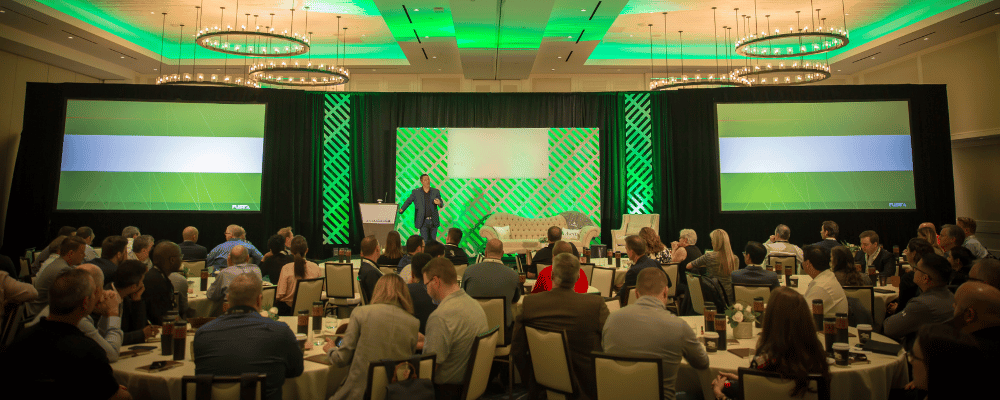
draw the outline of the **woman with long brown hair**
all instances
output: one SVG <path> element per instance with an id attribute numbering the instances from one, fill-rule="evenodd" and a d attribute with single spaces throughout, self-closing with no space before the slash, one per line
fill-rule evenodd
<path id="1" fill-rule="evenodd" d="M 297 235 L 292 239 L 290 248 L 294 257 L 294 261 L 283 266 L 281 271 L 276 294 L 276 302 L 280 303 L 276 305 L 279 309 L 279 315 L 291 315 L 291 310 L 294 300 L 296 284 L 297 280 L 318 278 L 323 275 L 318 265 L 304 258 L 309 250 L 307 241 L 303 236 Z M 287 304 L 287 308 L 280 305 Z M 287 312 L 281 312 L 283 308 Z"/>
<path id="2" fill-rule="evenodd" d="M 639 235 L 646 243 L 648 256 L 653 259 L 661 263 L 671 263 L 671 257 L 669 249 L 664 245 L 656 231 L 649 227 L 644 227 L 640 230 Z"/>
<path id="3" fill-rule="evenodd" d="M 694 260 L 688 265 L 687 269 L 692 270 L 696 268 L 705 267 L 704 275 L 712 277 L 718 278 L 726 293 L 729 303 L 733 302 L 735 298 L 731 278 L 731 273 L 735 270 L 739 269 L 739 260 L 733 252 L 727 232 L 721 229 L 716 229 L 710 233 L 713 251 L 705 254 Z"/>
<path id="4" fill-rule="evenodd" d="M 377 264 L 382 265 L 391 265 L 395 266 L 399 264 L 404 254 L 402 250 L 401 237 L 397 231 L 391 230 L 387 235 L 384 252 L 377 260 Z"/>
<path id="5" fill-rule="evenodd" d="M 793 397 L 800 396 L 808 391 L 808 375 L 813 374 L 821 374 L 828 382 L 830 377 L 827 353 L 818 339 L 811 313 L 804 297 L 793 289 L 786 287 L 780 287 L 771 292 L 756 349 L 756 357 L 751 361 L 750 368 L 776 372 L 786 379 L 795 380 L 795 386 L 789 395 Z M 736 398 L 739 392 L 737 385 L 726 387 L 725 382 L 737 383 L 738 376 L 731 373 L 720 373 L 713 383 L 716 398 L 730 397 Z"/>
<path id="6" fill-rule="evenodd" d="M 831 251 L 831 267 L 839 283 L 843 286 L 872 286 L 871 280 L 868 275 L 856 270 L 854 263 L 854 258 L 849 249 L 844 246 L 836 246 Z"/>

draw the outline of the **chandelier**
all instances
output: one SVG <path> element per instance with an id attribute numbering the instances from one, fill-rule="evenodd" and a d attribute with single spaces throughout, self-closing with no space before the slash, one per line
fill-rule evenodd
<path id="1" fill-rule="evenodd" d="M 669 74 L 669 65 L 667 65 L 667 77 L 658 79 L 654 78 L 650 83 L 650 91 L 656 91 L 697 87 L 701 88 L 724 87 L 744 87 L 752 85 L 750 81 L 733 73 L 724 74 L 719 72 L 718 40 L 717 35 L 713 33 L 715 37 L 716 61 L 716 72 L 713 74 L 708 74 L 704 77 L 700 74 L 695 74 L 694 78 L 689 78 L 684 72 L 683 45 L 683 31 L 678 31 L 680 42 L 681 76 L 672 78 Z M 664 20 L 664 35 L 665 63 L 668 63 L 667 51 L 666 18 L 667 12 L 663 12 Z M 716 11 L 716 7 L 712 7 L 713 13 L 713 21 L 714 27 L 713 32 L 717 32 Z M 651 23 L 650 26 L 650 33 L 651 53 L 652 49 Z"/>
<path id="2" fill-rule="evenodd" d="M 350 71 L 339 63 L 340 45 L 341 41 L 339 37 L 341 16 L 337 16 L 337 62 L 333 65 L 320 64 L 316 66 L 311 61 L 311 55 L 305 66 L 301 66 L 297 61 L 289 65 L 290 60 L 279 64 L 273 61 L 267 63 L 263 62 L 252 65 L 249 70 L 251 79 L 258 85 L 262 83 L 281 86 L 306 87 L 317 87 L 342 85 L 348 82 L 350 78 Z M 308 7 L 305 7 L 306 12 L 306 29 L 308 32 Z M 346 26 L 344 30 L 345 38 L 344 44 L 346 54 Z M 313 33 L 309 32 L 310 38 Z"/>
<path id="3" fill-rule="evenodd" d="M 291 9 L 292 16 L 291 35 L 287 29 L 277 34 L 273 25 L 273 18 L 275 14 L 271 13 L 271 26 L 261 31 L 261 26 L 257 25 L 253 30 L 249 30 L 246 24 L 242 25 L 236 29 L 229 24 L 222 28 L 224 16 L 220 17 L 220 24 L 212 27 L 207 27 L 198 31 L 195 42 L 201 47 L 214 51 L 232 55 L 262 57 L 284 57 L 304 54 L 310 50 L 309 38 L 294 31 L 294 9 Z M 224 13 L 225 7 L 220 7 Z"/>
<path id="4" fill-rule="evenodd" d="M 805 61 L 801 63 L 797 61 L 787 62 L 783 61 L 773 65 L 769 62 L 764 66 L 756 65 L 752 67 L 744 67 L 733 71 L 734 75 L 747 81 L 752 85 L 795 85 L 813 83 L 827 79 L 831 77 L 829 65 L 817 62 Z"/>
<path id="5" fill-rule="evenodd" d="M 796 27 L 790 27 L 786 33 L 777 28 L 772 35 L 768 16 L 767 30 L 759 32 L 750 32 L 736 41 L 736 52 L 741 55 L 749 57 L 768 58 L 789 58 L 824 53 L 842 48 L 849 44 L 849 39 L 846 24 L 846 8 L 844 26 L 840 28 L 817 26 L 812 10 L 816 11 L 817 19 L 820 9 L 814 9 L 812 0 L 810 0 L 810 11 L 813 29 L 808 26 L 802 28 L 799 19 L 800 12 L 796 10 Z M 825 18 L 820 20 L 825 22 Z"/>
<path id="6" fill-rule="evenodd" d="M 213 73 L 195 72 L 195 66 L 193 65 L 190 73 L 186 72 L 181 73 L 180 59 L 181 61 L 181 46 L 184 37 L 183 32 L 184 24 L 180 24 L 178 47 L 178 63 L 177 72 L 172 74 L 166 74 L 158 76 L 155 83 L 159 85 L 211 86 L 232 87 L 246 87 L 257 88 L 260 86 L 244 77 L 236 76 L 231 76 L 225 73 L 221 74 Z M 161 58 L 159 71 L 163 72 L 163 46 L 165 22 L 167 13 L 163 13 L 163 24 L 161 27 Z M 201 15 L 200 11 L 201 7 L 197 6 L 199 20 Z"/>

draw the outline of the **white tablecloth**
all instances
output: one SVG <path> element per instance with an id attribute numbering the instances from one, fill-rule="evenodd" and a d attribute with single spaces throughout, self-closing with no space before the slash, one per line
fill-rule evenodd
<path id="1" fill-rule="evenodd" d="M 890 302 L 898 298 L 898 288 L 891 285 L 885 286 L 876 286 L 877 289 L 893 290 L 893 293 L 883 293 L 875 292 L 874 317 L 875 325 L 880 327 L 883 320 L 885 319 L 886 305 Z M 808 275 L 792 275 L 800 280 L 796 289 L 800 294 L 805 295 L 812 278 Z M 784 276 L 781 275 L 782 284 L 784 285 Z M 876 328 L 876 331 L 881 330 Z"/>
<path id="2" fill-rule="evenodd" d="M 890 356 L 863 351 L 853 346 L 858 343 L 858 337 L 849 337 L 852 352 L 865 353 L 871 364 L 855 364 L 845 367 L 830 365 L 830 371 L 832 376 L 831 387 L 831 400 L 886 399 L 891 388 L 900 388 L 909 382 L 905 353 L 901 350 L 897 356 Z M 739 357 L 727 351 L 720 351 L 708 354 L 713 378 L 720 371 L 735 373 L 739 367 L 749 367 L 750 359 Z M 697 372 L 684 361 L 678 373 L 677 391 L 701 392 Z M 704 316 L 680 317 L 700 336 L 700 331 L 704 324 Z M 753 327 L 753 339 L 739 340 L 739 345 L 728 344 L 728 349 L 741 348 L 752 348 L 756 346 L 758 329 Z M 896 342 L 880 334 L 872 333 L 873 340 L 891 343 Z M 849 332 L 856 335 L 858 330 L 849 327 Z M 732 329 L 728 329 L 727 336 L 732 339 Z M 817 333 L 822 343 L 824 339 L 823 334 Z"/>
<path id="3" fill-rule="evenodd" d="M 136 368 L 150 365 L 153 361 L 172 360 L 172 356 L 161 356 L 159 336 L 154 343 L 144 344 L 157 347 L 152 353 L 136 357 L 126 358 L 111 364 L 116 380 L 127 387 L 132 396 L 137 399 L 162 400 L 177 400 L 181 398 L 182 385 L 180 380 L 184 376 L 194 376 L 195 366 L 191 356 L 192 343 L 194 336 L 189 328 L 185 359 L 181 366 L 160 372 L 152 373 L 137 370 Z M 283 399 L 325 399 L 334 394 L 347 375 L 348 367 L 340 368 L 305 360 L 303 374 L 296 378 L 286 380 L 283 389 Z M 325 331 L 331 332 L 338 326 L 349 321 L 345 319 L 324 318 Z M 315 346 L 310 350 L 306 350 L 304 356 L 323 354 L 322 346 Z M 295 330 L 293 326 L 297 320 L 293 317 L 282 317 L 281 321 L 289 325 L 289 329 Z M 310 330 L 310 343 L 314 340 L 312 332 Z"/>

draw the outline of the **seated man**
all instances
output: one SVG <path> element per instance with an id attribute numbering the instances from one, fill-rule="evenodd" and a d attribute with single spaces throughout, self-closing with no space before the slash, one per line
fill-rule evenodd
<path id="1" fill-rule="evenodd" d="M 84 261 L 88 262 L 98 257 L 96 251 L 93 249 L 92 244 L 95 236 L 92 228 L 84 226 L 77 229 L 76 236 L 84 240 L 86 244 L 86 247 Z"/>
<path id="2" fill-rule="evenodd" d="M 638 274 L 643 270 L 647 268 L 655 268 L 660 269 L 660 263 L 648 257 L 645 241 L 637 235 L 630 235 L 625 238 L 626 250 L 627 256 L 633 265 L 627 270 L 622 287 L 618 293 L 620 305 L 623 308 L 628 300 L 627 288 L 636 285 Z M 672 285 L 668 278 L 668 287 Z"/>
<path id="3" fill-rule="evenodd" d="M 446 240 L 446 252 L 445 256 L 455 265 L 468 265 L 469 263 L 468 255 L 460 246 L 463 235 L 462 230 L 457 228 L 450 228 Z"/>
<path id="4" fill-rule="evenodd" d="M 473 297 L 504 297 L 507 303 L 505 319 L 508 325 L 504 328 L 509 330 L 513 325 L 512 310 L 521 297 L 523 289 L 517 272 L 503 264 L 500 259 L 503 254 L 503 242 L 497 239 L 489 239 L 486 244 L 484 258 L 482 262 L 468 267 L 463 277 L 462 286 L 466 293 Z"/>
<path id="5" fill-rule="evenodd" d="M 444 257 L 433 258 L 422 270 L 428 294 L 439 303 L 437 308 L 428 318 L 423 350 L 424 354 L 435 353 L 437 366 L 434 379 L 436 395 L 438 399 L 459 399 L 462 394 L 462 388 L 474 338 L 488 331 L 487 317 L 480 304 L 459 287 L 457 280 L 457 274 L 452 263 Z"/>
<path id="6" fill-rule="evenodd" d="M 104 285 L 111 283 L 114 278 L 119 265 L 127 259 L 128 250 L 127 249 L 128 241 L 122 236 L 113 235 L 105 238 L 102 244 L 102 256 L 89 261 L 91 263 L 101 268 L 105 277 Z"/>
<path id="7" fill-rule="evenodd" d="M 361 264 L 357 274 L 357 278 L 360 284 L 360 288 L 366 304 L 370 304 L 370 300 L 377 282 L 383 275 L 376 262 L 381 252 L 378 240 L 372 235 L 363 238 L 360 244 L 361 256 Z"/>
<path id="8" fill-rule="evenodd" d="M 427 254 L 433 258 L 444 257 L 445 255 L 445 246 L 440 243 L 435 241 L 431 241 L 425 246 L 421 247 L 421 251 Z M 404 282 L 410 282 L 412 275 L 412 267 L 408 263 L 399 273 L 400 277 L 404 279 Z"/>
<path id="9" fill-rule="evenodd" d="M 249 263 L 250 259 L 247 248 L 245 248 L 241 245 L 236 245 L 231 248 L 227 262 L 229 266 L 220 271 L 206 293 L 207 298 L 212 301 L 223 301 L 226 297 L 226 293 L 229 286 L 238 275 L 249 273 L 255 274 L 258 278 L 262 277 L 260 269 L 255 265 Z"/>
<path id="10" fill-rule="evenodd" d="M 768 254 L 773 252 L 795 254 L 798 264 L 796 270 L 799 268 L 804 261 L 802 249 L 799 247 L 789 242 L 790 236 L 790 229 L 787 225 L 779 224 L 775 229 L 774 234 L 763 245 L 766 249 Z M 764 264 L 768 261 L 766 257 L 758 264 Z"/>
<path id="11" fill-rule="evenodd" d="M 969 273 L 969 281 L 979 281 L 990 285 L 996 288 L 1000 288 L 1000 260 L 994 259 L 981 259 L 974 263 Z"/>
<path id="12" fill-rule="evenodd" d="M 810 245 L 803 248 L 805 261 L 802 268 L 812 279 L 804 296 L 808 304 L 812 307 L 812 301 L 819 299 L 823 301 L 825 317 L 835 317 L 837 313 L 847 314 L 849 309 L 846 294 L 832 270 L 830 264 L 830 251 L 818 245 Z"/>
<path id="13" fill-rule="evenodd" d="M 58 244 L 53 248 L 50 242 L 50 245 L 43 248 L 33 260 L 30 266 L 31 275 L 38 275 L 42 263 L 49 259 L 52 254 L 58 254 Z M 76 234 L 76 228 L 68 226 L 63 226 L 58 232 L 55 239 L 57 240 L 61 237 L 72 236 Z"/>
<path id="14" fill-rule="evenodd" d="M 768 271 L 761 266 L 767 254 L 765 246 L 757 242 L 751 241 L 745 246 L 744 255 L 744 260 L 747 265 L 745 268 L 731 272 L 731 280 L 733 284 L 769 284 L 772 290 L 776 288 L 780 285 L 777 273 L 773 271 Z"/>
<path id="15" fill-rule="evenodd" d="M 274 321 L 260 315 L 263 300 L 262 283 L 259 273 L 242 273 L 233 278 L 229 286 L 229 311 L 198 329 L 193 342 L 195 373 L 222 376 L 239 376 L 244 373 L 265 373 L 264 398 L 268 400 L 282 400 L 282 387 L 286 379 L 300 376 L 304 370 L 303 353 L 299 348 L 294 334 L 284 322 Z"/>
<path id="16" fill-rule="evenodd" d="M 883 324 L 883 331 L 886 336 L 905 343 L 907 349 L 911 348 L 917 332 L 922 325 L 944 322 L 954 316 L 954 296 L 946 287 L 951 275 L 951 267 L 945 258 L 934 254 L 925 254 L 914 269 L 914 283 L 922 290 L 921 294 L 910 300 L 902 311 L 887 318 Z"/>
<path id="17" fill-rule="evenodd" d="M 553 265 L 553 290 L 527 296 L 523 300 L 523 312 L 516 317 L 512 341 L 511 353 L 521 375 L 522 382 L 529 382 L 529 398 L 540 398 L 542 389 L 533 384 L 534 376 L 528 352 L 528 346 L 525 327 L 529 326 L 549 330 L 566 330 L 570 351 L 570 357 L 574 370 L 573 382 L 587 398 L 596 399 L 596 385 L 593 379 L 594 373 L 594 365 L 590 356 L 592 351 L 601 350 L 601 333 L 609 314 L 608 307 L 600 296 L 575 293 L 573 287 L 579 278 L 579 258 L 566 252 L 555 257 Z"/>
<path id="18" fill-rule="evenodd" d="M 667 284 L 667 275 L 659 268 L 648 268 L 642 270 L 638 275 L 636 287 L 637 300 L 609 316 L 604 326 L 602 343 L 604 352 L 612 355 L 649 358 L 658 358 L 663 360 L 663 375 L 662 375 L 664 399 L 674 399 L 677 374 L 682 357 L 695 369 L 706 369 L 710 365 L 707 353 L 693 330 L 686 322 L 665 309 L 668 299 L 669 288 Z"/>
<path id="19" fill-rule="evenodd" d="M 840 245 L 837 239 L 839 232 L 839 225 L 833 221 L 824 221 L 822 224 L 820 233 L 823 240 L 822 240 L 812 245 L 822 247 L 826 249 L 828 253 L 836 246 Z"/>
<path id="20" fill-rule="evenodd" d="M 59 274 L 80 264 L 83 260 L 85 256 L 85 242 L 81 239 L 74 236 L 68 236 L 63 240 L 59 246 L 59 257 L 44 267 L 40 269 L 34 282 L 34 286 L 38 293 L 38 298 L 29 302 L 26 306 L 26 319 L 32 318 L 44 309 L 48 304 L 49 299 L 48 292 L 49 288 Z M 99 286 L 103 286 L 103 282 L 99 282 Z"/>
<path id="21" fill-rule="evenodd" d="M 427 321 L 431 313 L 438 308 L 428 293 L 423 281 L 423 276 L 422 272 L 427 263 L 431 261 L 432 257 L 425 253 L 418 253 L 413 256 L 411 265 L 412 271 L 412 275 L 410 280 L 407 285 L 409 290 L 414 310 L 414 315 L 420 322 L 419 333 L 426 334 L 426 329 Z"/>
<path id="22" fill-rule="evenodd" d="M 549 291 L 553 288 L 552 277 L 552 265 L 542 268 L 538 275 L 535 284 L 532 288 L 531 293 L 537 293 Z M 565 253 L 570 253 L 572 250 L 572 245 L 568 242 L 559 240 L 552 246 L 552 254 L 555 256 Z M 585 273 L 581 269 L 580 273 L 580 277 L 576 282 L 574 289 L 577 293 L 587 293 L 589 286 Z"/>
<path id="23" fill-rule="evenodd" d="M 117 383 L 103 349 L 77 327 L 81 320 L 92 313 L 104 294 L 99 285 L 86 270 L 70 268 L 56 277 L 49 287 L 50 314 L 35 325 L 24 330 L 0 357 L 0 365 L 5 365 L 5 372 L 0 375 L 0 384 L 4 389 L 4 397 L 12 399 L 73 399 L 81 396 L 92 399 L 132 399 L 126 388 Z"/>
<path id="24" fill-rule="evenodd" d="M 965 235 L 965 239 L 962 245 L 971 251 L 976 260 L 977 259 L 987 258 L 990 255 L 988 251 L 975 236 L 977 228 L 976 220 L 966 217 L 958 217 L 956 223 L 963 231 Z"/>
<path id="25" fill-rule="evenodd" d="M 553 226 L 548 229 L 547 234 L 548 246 L 539 250 L 531 257 L 531 263 L 525 266 L 526 276 L 530 279 L 536 278 L 539 270 L 539 266 L 545 267 L 551 265 L 554 257 L 553 250 L 555 243 L 562 240 L 562 229 L 557 226 Z M 572 254 L 579 257 L 579 253 L 574 244 L 569 243 L 572 249 Z"/>
<path id="26" fill-rule="evenodd" d="M 259 265 L 263 259 L 263 255 L 249 242 L 245 238 L 246 232 L 241 226 L 233 224 L 228 226 L 225 232 L 226 242 L 218 245 L 206 256 L 206 267 L 214 272 L 227 267 L 227 262 L 231 249 L 238 245 L 247 250 L 248 254 L 248 261 L 252 261 L 252 265 Z"/>
<path id="27" fill-rule="evenodd" d="M 404 254 L 397 266 L 397 272 L 401 273 L 404 268 L 411 263 L 412 256 L 417 253 L 424 252 L 424 241 L 422 237 L 418 235 L 412 235 L 407 239 L 406 246 L 406 254 Z"/>
<path id="28" fill-rule="evenodd" d="M 955 295 L 955 311 L 954 324 L 963 331 L 972 335 L 977 341 L 980 348 L 990 360 L 1000 355 L 1000 290 L 981 282 L 967 282 L 959 287 Z"/>
<path id="29" fill-rule="evenodd" d="M 965 242 L 965 233 L 960 227 L 950 224 L 946 224 L 942 226 L 938 239 L 940 247 L 945 253 L 949 252 L 952 248 L 960 246 Z"/>
<path id="30" fill-rule="evenodd" d="M 144 291 L 141 297 L 145 304 L 146 314 L 149 320 L 155 325 L 161 325 L 164 315 L 175 307 L 174 291 L 180 293 L 180 310 L 187 311 L 187 285 L 186 280 L 177 281 L 171 277 L 180 275 L 175 272 L 180 268 L 182 255 L 179 246 L 168 240 L 157 244 L 153 257 L 154 266 L 147 271 L 143 281 Z"/>
<path id="31" fill-rule="evenodd" d="M 122 345 L 129 345 L 139 343 L 144 343 L 148 339 L 153 337 L 159 332 L 159 327 L 148 323 L 145 306 L 141 300 L 145 289 L 143 280 L 147 271 L 145 265 L 135 260 L 126 260 L 120 266 L 113 282 L 114 286 L 122 300 L 121 314 L 121 329 L 124 333 Z"/>
<path id="32" fill-rule="evenodd" d="M 864 265 L 863 274 L 867 274 L 867 267 L 874 266 L 881 276 L 891 276 L 896 274 L 896 267 L 895 258 L 891 252 L 887 251 L 881 246 L 878 234 L 871 230 L 866 230 L 860 234 L 860 246 L 862 250 L 855 255 L 855 263 Z"/>
<path id="33" fill-rule="evenodd" d="M 155 239 L 150 235 L 140 235 L 133 240 L 132 245 L 132 252 L 128 258 L 131 259 L 140 261 L 148 267 L 152 267 L 153 264 L 150 258 L 152 252 Z M 114 280 L 113 276 L 109 279 Z"/>
<path id="34" fill-rule="evenodd" d="M 193 226 L 187 226 L 182 232 L 183 242 L 179 244 L 182 253 L 183 261 L 187 261 L 206 260 L 208 252 L 207 248 L 196 243 L 198 242 L 199 232 L 197 228 Z"/>

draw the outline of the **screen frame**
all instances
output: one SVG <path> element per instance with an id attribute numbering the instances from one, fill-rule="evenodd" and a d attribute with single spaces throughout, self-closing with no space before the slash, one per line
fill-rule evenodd
<path id="1" fill-rule="evenodd" d="M 714 185 L 718 194 L 716 198 L 717 204 L 716 211 L 720 214 L 731 215 L 742 214 L 791 213 L 803 213 L 807 214 L 824 213 L 876 213 L 883 212 L 900 213 L 917 212 L 921 210 L 917 194 L 916 176 L 914 179 L 913 191 L 914 195 L 914 209 L 837 209 L 791 210 L 750 210 L 726 211 L 722 209 L 721 162 L 721 155 L 719 131 L 719 105 L 772 104 L 834 103 L 867 103 L 890 102 L 905 102 L 907 106 L 907 115 L 911 141 L 911 158 L 915 164 L 916 160 L 912 144 L 914 128 L 912 104 L 909 98 L 881 98 L 879 99 L 845 99 L 810 101 L 752 101 L 748 102 L 718 101 L 713 102 L 712 110 L 714 129 L 714 157 L 713 170 L 715 177 Z M 911 164 L 911 173 L 914 168 Z"/>
<path id="2" fill-rule="evenodd" d="M 59 128 L 60 137 L 64 143 L 67 118 L 66 113 L 69 101 L 137 102 L 150 103 L 177 103 L 200 104 L 264 105 L 264 143 L 261 163 L 262 167 L 261 192 L 263 194 L 264 175 L 268 173 L 269 166 L 265 162 L 269 150 L 266 144 L 269 120 L 268 116 L 269 102 L 210 101 L 202 101 L 179 99 L 141 99 L 119 98 L 87 97 L 77 97 L 64 97 L 62 103 L 62 123 Z M 103 209 L 59 209 L 58 204 L 60 183 L 62 175 L 61 164 L 59 169 L 60 173 L 55 180 L 56 198 L 52 206 L 52 212 L 61 214 L 86 212 L 102 214 L 113 213 L 186 213 L 209 214 L 230 214 L 234 215 L 251 214 L 261 214 L 264 208 L 263 196 L 258 200 L 260 205 L 258 210 L 241 211 L 227 210 L 129 210 Z M 60 143 L 57 161 L 61 163 L 64 147 L 63 143 Z"/>

